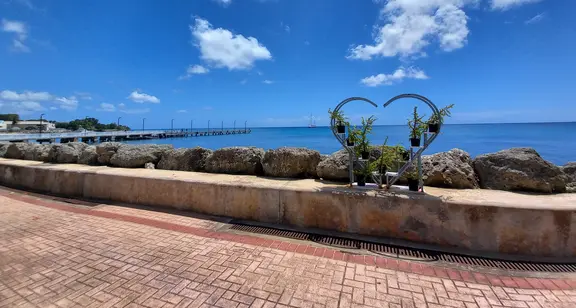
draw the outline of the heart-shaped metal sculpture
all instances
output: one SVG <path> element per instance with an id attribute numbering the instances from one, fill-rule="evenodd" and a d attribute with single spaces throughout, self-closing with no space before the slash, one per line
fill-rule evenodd
<path id="1" fill-rule="evenodd" d="M 421 155 L 437 137 L 441 130 L 442 123 L 439 121 L 437 131 L 432 133 L 428 132 L 424 132 L 424 142 L 423 146 L 410 148 L 410 155 L 408 161 L 396 172 L 386 172 L 386 174 L 373 173 L 372 178 L 381 188 L 383 184 L 383 175 L 386 179 L 386 188 L 390 188 L 413 164 L 415 157 L 418 163 L 418 190 L 423 191 L 423 187 L 421 161 Z M 357 157 L 353 146 L 348 146 L 346 142 L 346 133 L 338 133 L 336 119 L 332 116 L 331 123 L 331 129 L 335 137 L 342 145 L 349 155 L 349 180 L 351 186 L 353 184 L 354 174 L 354 166 L 358 165 L 362 168 L 370 162 L 367 160 L 361 160 Z M 383 107 L 386 107 L 395 101 L 405 98 L 413 98 L 421 101 L 428 105 L 437 119 L 440 119 L 440 113 L 435 104 L 426 97 L 416 94 L 403 94 L 394 97 L 386 102 Z M 352 101 L 364 101 L 376 107 L 378 105 L 368 99 L 360 97 L 351 97 L 340 102 L 336 107 L 333 112 L 338 113 L 343 106 Z"/>

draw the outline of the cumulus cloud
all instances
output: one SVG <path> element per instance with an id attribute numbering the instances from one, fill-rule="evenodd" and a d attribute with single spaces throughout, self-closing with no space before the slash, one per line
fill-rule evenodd
<path id="1" fill-rule="evenodd" d="M 209 69 L 201 65 L 191 65 L 187 68 L 186 75 L 180 77 L 179 79 L 187 79 L 191 77 L 192 75 L 197 74 L 207 74 L 209 71 Z"/>
<path id="2" fill-rule="evenodd" d="M 375 87 L 383 85 L 391 85 L 402 82 L 405 79 L 416 79 L 423 80 L 429 78 L 424 71 L 414 67 L 407 68 L 399 67 L 394 73 L 390 74 L 380 74 L 367 77 L 362 79 L 361 82 L 365 85 L 371 87 Z"/>
<path id="3" fill-rule="evenodd" d="M 0 101 L 0 109 L 5 113 L 29 114 L 31 113 L 46 110 L 40 103 L 32 101 Z"/>
<path id="4" fill-rule="evenodd" d="M 275 82 L 274 81 L 268 80 L 264 80 L 263 83 L 267 84 L 271 84 Z"/>
<path id="5" fill-rule="evenodd" d="M 160 100 L 155 96 L 150 95 L 136 90 L 131 93 L 127 98 L 131 100 L 136 103 L 160 103 Z"/>
<path id="6" fill-rule="evenodd" d="M 12 47 L 14 51 L 24 52 L 28 52 L 31 50 L 24 43 L 28 36 L 28 30 L 25 22 L 2 19 L 2 28 L 1 28 L 3 32 L 12 33 L 16 36 L 15 37 L 12 42 Z"/>
<path id="7" fill-rule="evenodd" d="M 492 9 L 499 10 L 506 10 L 515 7 L 530 3 L 534 3 L 542 0 L 491 0 L 491 5 Z"/>
<path id="8" fill-rule="evenodd" d="M 0 99 L 4 100 L 13 101 L 48 101 L 53 99 L 53 97 L 50 93 L 46 92 L 39 92 L 27 91 L 20 93 L 14 91 L 8 90 L 4 90 L 0 92 Z"/>
<path id="9" fill-rule="evenodd" d="M 259 60 L 270 60 L 272 56 L 269 50 L 254 37 L 245 37 L 240 34 L 235 34 L 226 29 L 220 28 L 214 28 L 206 19 L 196 18 L 194 25 L 190 25 L 190 29 L 200 51 L 200 57 L 209 64 L 219 68 L 225 67 L 231 70 L 243 70 L 252 68 L 255 62 Z"/>
<path id="10" fill-rule="evenodd" d="M 375 57 L 418 57 L 426 55 L 424 49 L 433 42 L 438 41 L 441 49 L 448 52 L 461 48 L 466 44 L 469 31 L 467 24 L 468 17 L 463 10 L 465 6 L 477 0 L 433 0 L 429 1 L 411 0 L 388 0 L 381 11 L 385 24 L 376 27 L 373 44 L 356 45 L 351 47 L 347 58 L 352 59 L 369 60 Z"/>
<path id="11" fill-rule="evenodd" d="M 106 103 L 101 103 L 98 109 L 96 110 L 106 112 L 112 112 L 116 111 L 116 107 L 112 104 Z"/>
<path id="12" fill-rule="evenodd" d="M 78 106 L 78 101 L 75 96 L 72 96 L 67 98 L 65 97 L 56 98 L 55 101 L 59 106 L 62 109 L 71 111 L 72 110 L 76 110 Z"/>

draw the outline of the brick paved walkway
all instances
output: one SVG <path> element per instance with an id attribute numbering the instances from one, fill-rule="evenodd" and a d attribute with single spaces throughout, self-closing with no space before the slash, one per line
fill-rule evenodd
<path id="1" fill-rule="evenodd" d="M 0 190 L 0 307 L 223 307 L 523 307 L 576 307 L 576 281 L 571 279 L 536 279 L 489 276 L 477 273 L 452 271 L 388 259 L 348 255 L 328 249 L 311 249 L 279 241 L 263 240 L 232 234 L 221 235 L 210 229 L 218 223 L 189 217 L 107 205 L 89 208 L 36 199 Z"/>

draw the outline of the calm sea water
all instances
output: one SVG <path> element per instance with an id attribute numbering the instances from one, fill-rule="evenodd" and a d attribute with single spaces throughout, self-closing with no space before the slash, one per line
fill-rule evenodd
<path id="1" fill-rule="evenodd" d="M 558 165 L 562 165 L 570 161 L 576 161 L 576 122 L 568 123 L 509 124 L 444 125 L 441 134 L 424 154 L 429 154 L 459 148 L 469 152 L 473 157 L 480 154 L 493 152 L 513 147 L 531 147 L 536 149 L 542 157 Z M 323 154 L 329 154 L 340 149 L 340 145 L 334 137 L 328 127 L 318 127 L 316 128 L 253 128 L 251 134 L 161 139 L 133 141 L 129 143 L 145 143 L 172 144 L 177 148 L 193 147 L 198 146 L 213 149 L 232 146 L 253 146 L 271 149 L 285 146 L 294 147 L 304 147 L 317 150 Z M 388 135 L 388 145 L 400 144 L 405 146 L 409 145 L 408 136 L 408 128 L 404 125 L 396 126 L 375 126 L 371 138 L 372 144 L 380 145 Z"/>

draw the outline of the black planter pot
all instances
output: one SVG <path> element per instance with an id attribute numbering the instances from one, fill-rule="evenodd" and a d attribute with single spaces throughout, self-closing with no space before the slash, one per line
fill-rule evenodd
<path id="1" fill-rule="evenodd" d="M 341 134 L 345 133 L 345 126 L 341 124 L 338 124 L 337 127 L 337 133 Z"/>
<path id="2" fill-rule="evenodd" d="M 367 151 L 362 151 L 361 154 L 361 158 L 364 159 L 369 159 L 370 155 L 371 154 Z"/>
<path id="3" fill-rule="evenodd" d="M 351 147 L 354 146 L 354 142 L 349 139 L 347 139 L 347 146 Z"/>
<path id="4" fill-rule="evenodd" d="M 421 142 L 421 139 L 419 138 L 410 138 L 411 146 L 414 147 L 419 147 Z"/>
<path id="5" fill-rule="evenodd" d="M 408 186 L 410 191 L 418 191 L 418 179 L 408 179 Z"/>
<path id="6" fill-rule="evenodd" d="M 439 124 L 437 123 L 430 123 L 432 124 L 428 124 L 428 131 L 432 133 L 437 133 L 439 129 Z"/>
<path id="7" fill-rule="evenodd" d="M 378 170 L 381 175 L 385 175 L 385 174 L 387 171 L 387 166 L 385 165 L 380 168 L 379 166 L 379 170 Z"/>
<path id="8" fill-rule="evenodd" d="M 407 152 L 403 152 L 402 155 L 404 161 L 406 161 L 410 160 L 410 153 L 406 151 Z"/>
<path id="9" fill-rule="evenodd" d="M 357 175 L 357 182 L 358 186 L 366 186 L 366 176 L 364 175 Z"/>

